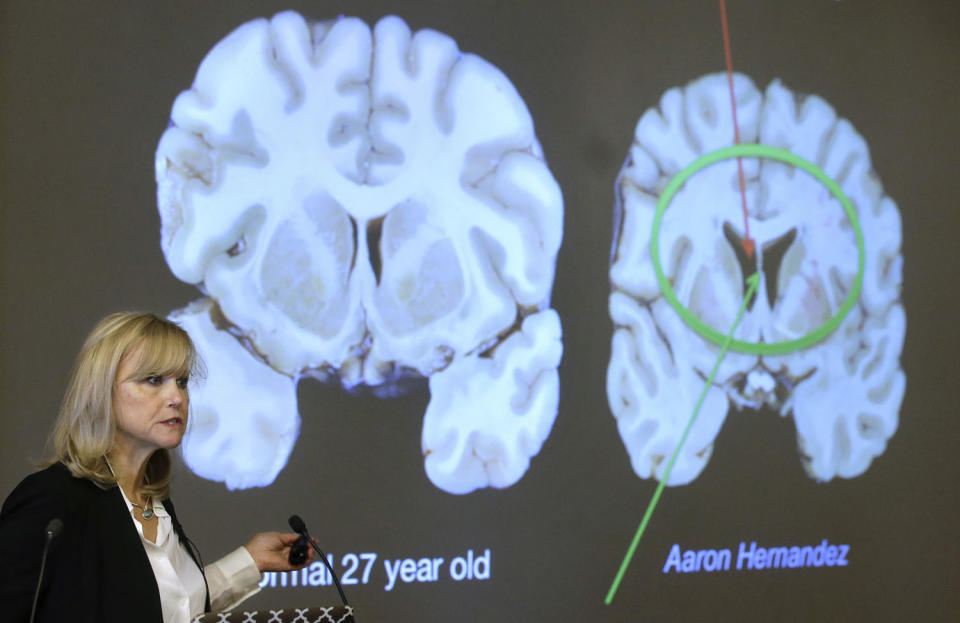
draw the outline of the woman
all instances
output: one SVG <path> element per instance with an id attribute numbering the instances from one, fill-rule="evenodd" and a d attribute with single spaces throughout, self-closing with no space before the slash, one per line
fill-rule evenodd
<path id="1" fill-rule="evenodd" d="M 63 521 L 62 533 L 51 541 L 35 621 L 146 622 L 185 623 L 201 612 L 231 608 L 259 590 L 260 572 L 298 569 L 287 562 L 296 534 L 262 533 L 224 558 L 203 568 L 196 550 L 180 526 L 169 493 L 171 470 L 170 450 L 181 443 L 188 421 L 188 381 L 198 364 L 195 349 L 187 333 L 177 325 L 151 314 L 121 313 L 108 316 L 95 327 L 78 355 L 52 435 L 53 454 L 44 469 L 25 478 L 5 501 L 0 516 L 0 618 L 11 621 L 28 621 L 45 541 L 44 529 L 53 517 Z"/>

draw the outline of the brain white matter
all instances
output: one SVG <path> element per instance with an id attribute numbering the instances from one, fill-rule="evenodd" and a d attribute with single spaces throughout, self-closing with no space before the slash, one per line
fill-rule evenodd
<path id="1" fill-rule="evenodd" d="M 549 433 L 556 413 L 561 336 L 558 317 L 549 305 L 556 256 L 562 237 L 562 195 L 546 164 L 525 105 L 508 79 L 485 60 L 460 52 L 451 38 L 428 29 L 412 34 L 402 19 L 387 16 L 372 29 L 359 19 L 345 18 L 310 24 L 294 11 L 244 24 L 216 45 L 201 63 L 193 87 L 175 100 L 170 125 L 158 145 L 156 167 L 163 252 L 174 275 L 203 289 L 210 299 L 174 314 L 196 338 L 212 377 L 192 391 L 193 405 L 204 403 L 202 434 L 191 430 L 183 452 L 193 471 L 232 487 L 267 486 L 284 466 L 300 427 L 294 388 L 302 375 L 339 379 L 346 388 L 362 384 L 384 387 L 409 374 L 430 377 L 431 397 L 421 438 L 429 478 L 440 488 L 461 494 L 483 486 L 507 487 L 519 479 Z M 218 369 L 236 370 L 249 386 L 250 399 L 212 378 Z M 245 448 L 265 441 L 270 459 L 251 459 Z M 279 396 L 272 409 L 257 406 L 257 394 Z M 470 377 L 485 374 L 489 384 Z"/>
<path id="2" fill-rule="evenodd" d="M 776 357 L 727 352 L 666 484 L 683 485 L 696 478 L 709 460 L 715 439 L 730 408 L 769 408 L 794 419 L 803 466 L 817 481 L 862 474 L 896 430 L 906 380 L 899 363 L 906 323 L 901 297 L 900 215 L 873 172 L 866 142 L 821 97 L 795 95 L 776 80 L 762 94 L 746 76 L 734 76 L 740 141 L 782 148 L 818 166 L 844 190 L 857 213 L 863 233 L 866 255 L 863 288 L 857 303 L 838 329 L 818 344 Z M 646 111 L 637 125 L 629 156 L 617 182 L 617 219 L 611 269 L 610 311 L 615 327 L 607 379 L 608 399 L 636 474 L 661 479 L 721 350 L 688 327 L 661 294 L 650 258 L 651 227 L 659 195 L 677 173 L 700 156 L 735 143 L 727 77 L 717 73 L 665 92 L 658 108 Z M 741 341 L 770 343 L 798 339 L 819 327 L 841 308 L 857 274 L 857 246 L 853 229 L 838 200 L 816 179 L 791 165 L 772 160 L 743 158 L 750 233 L 756 244 L 755 260 L 761 277 L 759 289 L 733 336 Z M 736 159 L 709 166 L 688 179 L 664 214 L 660 235 L 661 263 L 681 303 L 702 321 L 724 335 L 732 327 L 745 292 L 747 255 L 737 256 L 744 230 Z"/>

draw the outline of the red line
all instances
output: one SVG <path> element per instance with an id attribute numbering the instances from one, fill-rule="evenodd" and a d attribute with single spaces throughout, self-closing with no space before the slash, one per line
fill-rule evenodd
<path id="1" fill-rule="evenodd" d="M 739 145 L 740 141 L 735 94 L 734 90 L 732 64 L 732 57 L 728 29 L 725 0 L 719 0 L 723 33 L 723 40 L 726 62 L 726 68 L 728 80 L 733 121 L 735 144 Z M 750 237 L 747 205 L 745 193 L 745 182 L 742 163 L 742 158 L 737 158 L 740 191 L 745 233 L 745 247 L 749 243 L 748 255 L 752 255 L 752 241 Z"/>

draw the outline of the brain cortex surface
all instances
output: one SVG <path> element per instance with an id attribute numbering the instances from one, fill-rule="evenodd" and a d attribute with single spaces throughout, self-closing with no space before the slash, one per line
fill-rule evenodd
<path id="1" fill-rule="evenodd" d="M 155 157 L 162 247 L 172 273 L 201 289 L 206 296 L 172 315 L 194 338 L 210 373 L 191 393 L 195 421 L 183 447 L 186 461 L 196 473 L 235 488 L 270 485 L 285 464 L 300 430 L 295 385 L 303 375 L 334 381 L 349 389 L 363 384 L 388 397 L 403 379 L 428 376 L 431 397 L 421 434 L 426 473 L 435 486 L 451 493 L 466 493 L 482 487 L 507 487 L 520 480 L 550 432 L 557 410 L 561 328 L 549 301 L 562 233 L 563 197 L 545 161 L 524 102 L 505 75 L 480 57 L 460 52 L 452 38 L 428 29 L 413 33 L 399 17 L 385 17 L 373 28 L 353 17 L 310 24 L 294 11 L 244 24 L 218 43 L 200 64 L 193 87 L 178 96 Z"/>
<path id="2" fill-rule="evenodd" d="M 731 407 L 738 417 L 772 416 L 793 417 L 803 468 L 816 481 L 861 475 L 895 432 L 906 381 L 899 360 L 907 324 L 901 299 L 901 232 L 899 211 L 873 172 L 866 141 L 820 97 L 795 94 L 776 80 L 762 94 L 746 76 L 733 76 L 740 141 L 783 149 L 817 167 L 847 195 L 863 232 L 862 290 L 837 328 L 821 340 L 782 354 L 760 355 L 730 350 L 721 361 L 666 484 L 688 484 L 702 472 L 712 453 L 714 441 Z M 746 280 L 757 273 L 760 282 L 732 336 L 753 345 L 797 341 L 824 325 L 843 306 L 860 272 L 856 231 L 838 198 L 818 179 L 789 163 L 763 158 L 742 158 L 746 212 L 742 205 L 736 158 L 713 163 L 687 179 L 665 210 L 659 233 L 660 264 L 681 305 L 702 322 L 724 336 L 732 329 L 747 292 Z M 722 349 L 693 331 L 661 292 L 650 255 L 652 227 L 659 198 L 672 178 L 701 156 L 735 144 L 728 77 L 717 74 L 665 92 L 658 106 L 645 112 L 638 123 L 629 155 L 618 179 L 609 309 L 615 327 L 607 379 L 608 400 L 637 476 L 662 479 Z M 743 244 L 747 227 L 756 247 Z"/>

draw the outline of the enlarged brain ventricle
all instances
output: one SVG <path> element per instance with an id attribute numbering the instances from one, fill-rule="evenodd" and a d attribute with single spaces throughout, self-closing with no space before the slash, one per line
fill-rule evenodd
<path id="1" fill-rule="evenodd" d="M 734 81 L 740 140 L 784 149 L 821 168 L 849 196 L 862 228 L 865 248 L 864 282 L 858 301 L 837 329 L 821 342 L 787 354 L 761 356 L 731 351 L 725 355 L 667 482 L 672 485 L 689 483 L 704 469 L 729 408 L 771 409 L 794 418 L 804 468 L 816 480 L 858 476 L 880 454 L 896 429 L 906 381 L 899 362 L 905 331 L 905 315 L 901 300 L 900 216 L 872 169 L 866 141 L 820 97 L 795 95 L 776 80 L 762 94 L 746 76 L 736 75 Z M 739 248 L 745 233 L 736 159 L 717 162 L 690 177 L 665 210 L 659 238 L 663 270 L 684 308 L 722 335 L 730 331 L 745 293 L 745 278 L 755 270 L 761 275 L 759 287 L 733 337 L 756 344 L 797 340 L 826 323 L 843 305 L 858 271 L 857 243 L 852 226 L 839 201 L 818 180 L 786 163 L 746 157 L 743 161 L 750 233 L 757 246 L 753 258 Z M 617 179 L 617 220 L 611 269 L 610 314 L 615 326 L 607 382 L 608 399 L 636 474 L 663 480 L 668 461 L 678 445 L 721 349 L 686 325 L 661 292 L 650 257 L 650 237 L 657 202 L 668 182 L 699 157 L 735 143 L 727 77 L 717 73 L 665 92 L 658 108 L 646 111 L 638 122 L 627 162 Z"/>
<path id="2" fill-rule="evenodd" d="M 413 34 L 399 17 L 386 17 L 372 29 L 353 17 L 310 24 L 293 11 L 244 24 L 216 45 L 202 62 L 192 88 L 178 96 L 157 151 L 156 168 L 164 254 L 175 276 L 201 287 L 211 300 L 176 314 L 199 343 L 211 369 L 243 365 L 249 393 L 271 391 L 277 373 L 293 388 L 301 375 L 335 377 L 345 385 L 387 385 L 408 374 L 431 376 L 431 395 L 460 395 L 443 411 L 432 402 L 424 425 L 423 450 L 430 479 L 444 490 L 461 493 L 485 486 L 508 486 L 520 478 L 549 432 L 556 414 L 557 368 L 561 352 L 559 320 L 549 306 L 556 255 L 562 238 L 562 195 L 546 164 L 525 105 L 506 76 L 481 58 L 460 52 L 452 38 L 427 29 Z M 188 435 L 184 456 L 193 470 L 237 488 L 270 484 L 284 464 L 298 429 L 295 394 L 290 413 L 250 415 L 249 403 L 225 385 L 221 394 L 210 382 L 193 390 L 192 401 L 203 406 L 207 424 Z M 251 461 L 237 450 L 265 429 L 278 452 L 274 462 Z M 493 391 L 468 381 L 485 360 L 510 378 Z M 456 408 L 462 401 L 483 405 L 487 415 Z M 226 330 L 238 348 L 223 346 Z M 516 392 L 544 399 L 515 400 Z M 214 449 L 225 457 L 212 462 Z"/>

